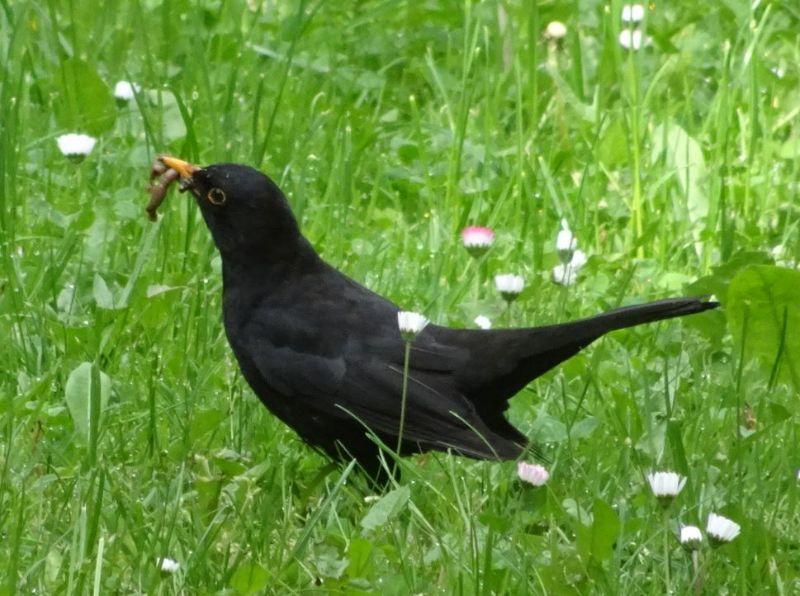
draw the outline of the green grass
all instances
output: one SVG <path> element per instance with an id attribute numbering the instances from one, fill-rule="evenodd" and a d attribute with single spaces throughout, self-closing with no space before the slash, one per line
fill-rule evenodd
<path id="1" fill-rule="evenodd" d="M 621 2 L 303 2 L 163 2 L 0 1 L 0 335 L 0 593 L 218 593 L 340 591 L 351 593 L 664 593 L 667 574 L 674 593 L 691 592 L 692 563 L 674 539 L 679 522 L 704 526 L 709 511 L 722 513 L 742 524 L 742 534 L 728 546 L 701 551 L 706 593 L 796 593 L 800 588 L 798 453 L 800 189 L 800 11 L 794 1 L 659 2 L 647 12 L 648 48 L 631 54 L 619 48 Z M 309 239 L 330 262 L 373 289 L 443 325 L 470 326 L 478 313 L 504 324 L 504 308 L 490 281 L 495 272 L 521 272 L 528 286 L 509 314 L 513 325 L 541 324 L 587 315 L 618 305 L 686 293 L 716 293 L 724 310 L 613 334 L 526 388 L 512 403 L 511 419 L 544 447 L 552 477 L 543 490 L 519 484 L 513 463 L 485 463 L 439 454 L 402 462 L 403 481 L 379 501 L 354 467 L 332 468 L 261 407 L 237 371 L 220 322 L 220 261 L 195 206 L 182 195 L 170 196 L 155 226 L 143 217 L 148 164 L 162 151 L 200 163 L 235 160 L 263 168 L 285 189 Z M 550 279 L 560 218 L 567 219 L 590 259 L 574 287 L 557 286 Z M 690 477 L 665 522 L 644 478 L 647 471 L 671 468 Z M 496 243 L 479 267 L 460 245 L 458 231 L 469 223 L 496 229 Z M 54 137 L 77 130 L 100 138 L 91 155 L 78 165 L 59 155 Z M 118 108 L 109 91 L 120 78 L 143 86 L 135 101 Z M 556 18 L 570 29 L 562 44 L 549 43 L 541 33 Z M 159 556 L 181 563 L 175 575 L 158 571 Z M 501 6 L 509 24 L 500 31 Z"/>

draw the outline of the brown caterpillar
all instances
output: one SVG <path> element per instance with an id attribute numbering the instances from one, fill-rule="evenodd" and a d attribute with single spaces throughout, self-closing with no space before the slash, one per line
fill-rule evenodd
<path id="1" fill-rule="evenodd" d="M 157 210 L 165 198 L 170 185 L 176 180 L 180 179 L 180 174 L 175 170 L 167 167 L 162 163 L 160 155 L 154 162 L 151 168 L 150 175 L 151 184 L 148 190 L 150 196 L 150 200 L 145 208 L 148 218 L 153 222 L 157 221 Z"/>

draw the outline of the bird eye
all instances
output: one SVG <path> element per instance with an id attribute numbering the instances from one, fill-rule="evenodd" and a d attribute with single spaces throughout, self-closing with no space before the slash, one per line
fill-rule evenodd
<path id="1" fill-rule="evenodd" d="M 215 205 L 222 205 L 226 203 L 227 198 L 224 192 L 220 189 L 215 187 L 210 190 L 207 195 L 208 201 Z"/>

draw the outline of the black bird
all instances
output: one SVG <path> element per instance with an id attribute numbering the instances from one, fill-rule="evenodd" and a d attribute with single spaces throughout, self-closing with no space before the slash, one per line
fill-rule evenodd
<path id="1" fill-rule="evenodd" d="M 153 174 L 180 175 L 182 189 L 193 193 L 222 258 L 224 327 L 244 377 L 267 408 L 308 442 L 336 459 L 355 458 L 368 474 L 378 478 L 382 473 L 376 437 L 392 449 L 398 445 L 405 345 L 398 328 L 398 306 L 354 281 L 321 259 L 303 235 L 281 190 L 270 178 L 253 168 L 236 164 L 217 164 L 202 168 L 174 158 L 162 156 Z M 513 460 L 521 455 L 528 441 L 504 416 L 510 398 L 530 382 L 610 331 L 673 317 L 694 314 L 716 307 L 717 303 L 694 298 L 678 298 L 621 308 L 589 318 L 546 327 L 487 330 L 456 329 L 428 324 L 411 346 L 405 418 L 402 433 L 401 454 L 449 450 L 476 459 Z M 156 188 L 163 199 L 164 185 Z"/>

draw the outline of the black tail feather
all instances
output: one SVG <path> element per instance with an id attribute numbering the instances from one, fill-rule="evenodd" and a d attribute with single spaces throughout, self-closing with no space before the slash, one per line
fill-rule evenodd
<path id="1" fill-rule="evenodd" d="M 707 300 L 707 296 L 699 298 L 687 298 L 669 299 L 638 305 L 628 306 L 609 311 L 591 319 L 601 324 L 606 329 L 601 333 L 656 321 L 699 313 L 718 307 L 720 303 Z"/>
<path id="2" fill-rule="evenodd" d="M 530 382 L 574 355 L 600 337 L 609 332 L 646 323 L 703 312 L 717 307 L 718 303 L 702 297 L 670 299 L 619 308 L 596 316 L 563 324 L 535 328 L 498 330 L 474 335 L 475 342 L 471 347 L 471 358 L 459 372 L 458 378 L 461 389 L 476 406 L 483 419 L 493 421 L 489 428 L 515 442 L 519 435 L 511 425 L 499 423 L 509 399 Z"/>

